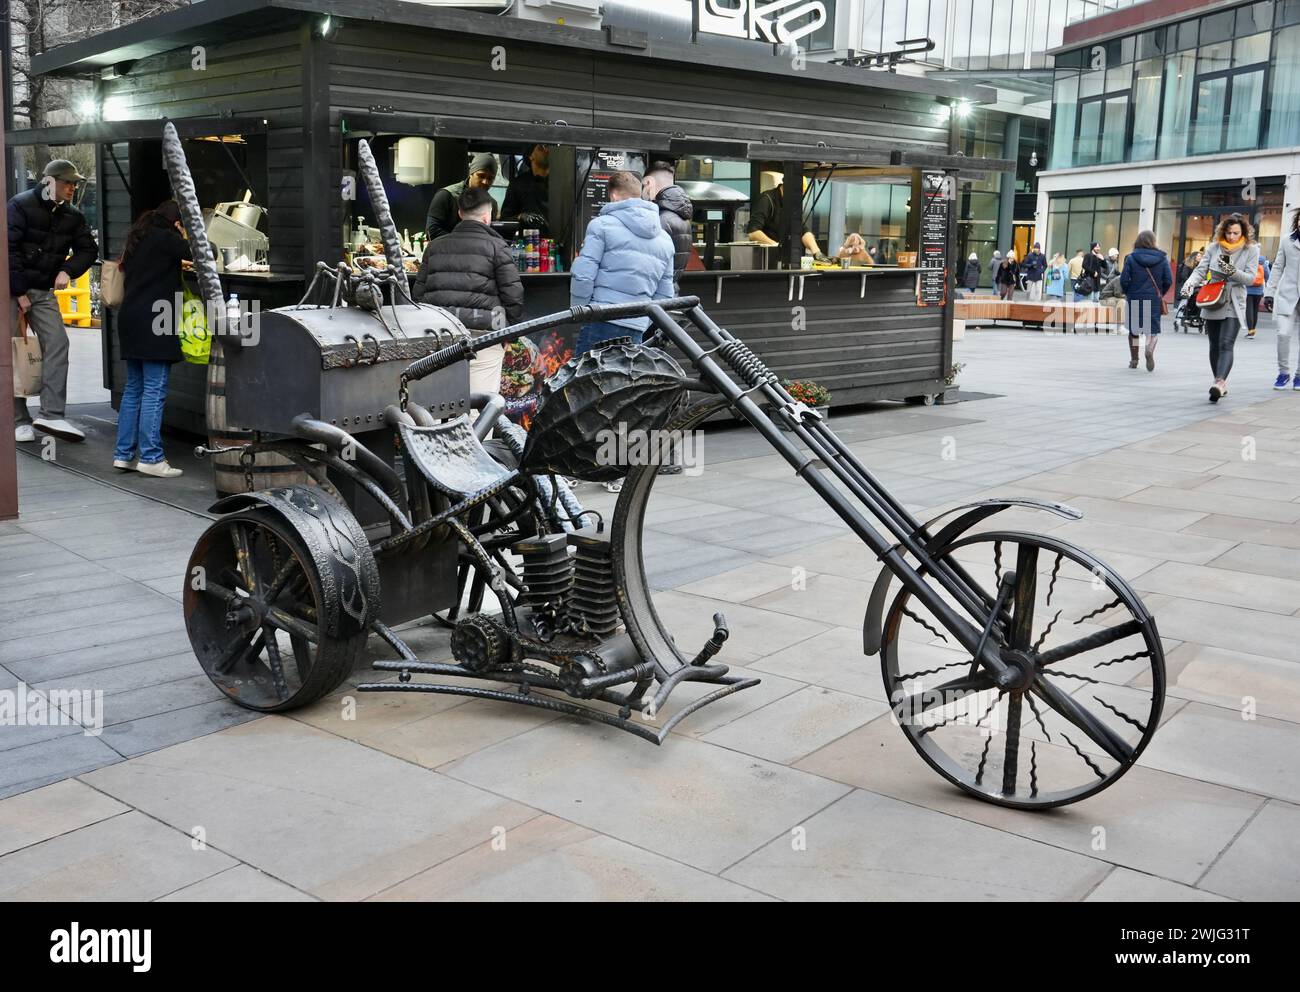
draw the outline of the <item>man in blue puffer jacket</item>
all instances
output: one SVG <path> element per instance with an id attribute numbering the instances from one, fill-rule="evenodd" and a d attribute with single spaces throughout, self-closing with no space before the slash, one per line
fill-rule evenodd
<path id="1" fill-rule="evenodd" d="M 571 280 L 571 305 L 634 303 L 674 297 L 674 243 L 661 226 L 657 204 L 641 199 L 641 179 L 628 171 L 613 172 L 609 181 L 610 200 L 588 226 L 579 257 L 573 261 Z M 587 324 L 581 328 L 574 351 L 581 354 L 612 338 L 630 337 L 638 344 L 651 321 L 644 316 Z"/>

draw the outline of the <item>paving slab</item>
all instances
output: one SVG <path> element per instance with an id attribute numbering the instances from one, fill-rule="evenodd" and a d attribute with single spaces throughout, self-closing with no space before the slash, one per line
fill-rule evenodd
<path id="1" fill-rule="evenodd" d="M 398 884 L 372 898 L 379 901 L 567 901 L 616 902 L 769 901 L 768 897 L 745 887 L 553 816 L 543 814 L 477 847 Z"/>
<path id="2" fill-rule="evenodd" d="M 0 897 L 8 901 L 135 901 L 154 899 L 234 865 L 235 860 L 209 845 L 196 844 L 190 833 L 164 825 L 136 811 L 129 811 L 0 857 Z"/>
<path id="3" fill-rule="evenodd" d="M 1294 758 L 1300 753 L 1300 725 L 1264 717 L 1244 719 L 1241 712 L 1190 702 L 1155 735 L 1142 758 L 1144 764 L 1192 779 L 1216 783 L 1293 802 L 1300 802 L 1300 767 Z"/>
<path id="4" fill-rule="evenodd" d="M 889 703 L 816 686 L 808 686 L 735 720 L 703 737 L 707 742 L 783 764 L 790 764 L 888 711 Z"/>
<path id="5" fill-rule="evenodd" d="M 238 864 L 230 868 L 164 896 L 158 902 L 314 902 L 313 897 L 245 864 Z"/>
<path id="6" fill-rule="evenodd" d="M 1183 643 L 1166 656 L 1167 697 L 1193 700 L 1241 712 L 1250 707 L 1259 715 L 1300 724 L 1300 663 L 1191 643 Z M 1149 674 L 1134 684 L 1150 685 Z"/>
<path id="7" fill-rule="evenodd" d="M 1145 760 L 1109 788 L 1078 803 L 1048 811 L 1019 811 L 976 801 L 941 778 L 924 762 L 889 717 L 880 718 L 796 763 L 796 767 L 828 778 L 1077 853 L 1193 885 L 1263 802 L 1258 796 L 1145 768 Z M 1191 822 L 1198 824 L 1194 832 L 1184 828 Z"/>
<path id="8" fill-rule="evenodd" d="M 988 901 L 1008 899 L 1034 901 L 1082 899 L 1105 875 L 1110 867 L 1103 862 L 875 794 L 857 790 L 800 824 L 802 835 L 787 832 L 722 874 L 728 878 L 789 901 Z"/>
<path id="9" fill-rule="evenodd" d="M 37 788 L 96 768 L 122 760 L 122 756 L 100 738 L 78 732 L 0 752 L 0 799 Z"/>
<path id="10" fill-rule="evenodd" d="M 68 779 L 0 801 L 0 855 L 5 855 L 129 811 L 129 807 L 73 779 Z"/>
<path id="11" fill-rule="evenodd" d="M 846 792 L 847 786 L 683 737 L 674 737 L 660 749 L 611 728 L 584 726 L 564 719 L 477 752 L 444 768 L 445 774 L 692 866 L 716 873 L 792 827 Z"/>
<path id="12" fill-rule="evenodd" d="M 535 815 L 529 808 L 291 720 L 269 717 L 89 774 L 84 780 L 96 788 L 181 830 L 203 826 L 208 843 L 312 896 L 331 900 L 365 898 L 491 838 L 494 826 L 508 829 Z"/>
<path id="13" fill-rule="evenodd" d="M 1239 899 L 1264 900 L 1294 903 L 1300 896 L 1300 806 L 1270 800 L 1199 883 L 1201 888 Z"/>
<path id="14" fill-rule="evenodd" d="M 1086 898 L 1085 902 L 1127 902 L 1144 904 L 1182 902 L 1222 902 L 1231 901 L 1224 897 L 1154 876 L 1117 866 Z"/>

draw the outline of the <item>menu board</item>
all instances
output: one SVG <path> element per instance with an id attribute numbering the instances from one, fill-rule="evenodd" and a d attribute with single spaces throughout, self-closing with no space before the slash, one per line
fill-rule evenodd
<path id="1" fill-rule="evenodd" d="M 628 151 L 599 149 L 592 153 L 582 150 L 576 157 L 578 183 L 583 183 L 579 200 L 579 238 L 585 235 L 587 226 L 609 200 L 609 179 L 614 172 L 624 170 L 640 174 L 645 169 L 645 158 L 644 154 Z"/>
<path id="2" fill-rule="evenodd" d="M 922 172 L 922 191 L 923 209 L 920 225 L 920 248 L 917 261 L 918 269 L 917 302 L 919 306 L 945 305 L 948 281 L 947 265 L 949 212 L 951 201 L 949 195 L 951 179 L 941 172 Z"/>

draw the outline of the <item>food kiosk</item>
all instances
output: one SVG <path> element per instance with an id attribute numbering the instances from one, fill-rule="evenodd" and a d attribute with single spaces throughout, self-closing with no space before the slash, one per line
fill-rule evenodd
<path id="1" fill-rule="evenodd" d="M 406 231 L 413 266 L 429 200 L 439 187 L 463 180 L 471 153 L 491 150 L 502 164 L 502 183 L 527 166 L 529 149 L 538 142 L 551 148 L 547 227 L 557 247 L 556 271 L 524 274 L 527 312 L 535 315 L 568 306 L 568 267 L 600 198 L 591 181 L 618 160 L 635 171 L 661 158 L 674 163 L 683 182 L 722 185 L 739 195 L 719 204 L 706 199 L 696 217 L 696 258 L 681 279 L 681 291 L 701 297 L 713 318 L 742 338 L 783 378 L 815 380 L 830 389 L 834 405 L 942 394 L 951 363 L 951 217 L 945 206 L 960 179 L 1013 164 L 957 156 L 958 101 L 991 102 L 993 90 L 807 60 L 756 40 L 751 50 L 713 44 L 704 32 L 688 44 L 625 28 L 591 31 L 392 0 L 225 0 L 172 11 L 37 55 L 32 69 L 46 76 L 94 75 L 102 120 L 65 128 L 9 132 L 15 143 L 95 144 L 101 190 L 96 226 L 107 258 L 119 253 L 133 217 L 168 195 L 157 149 L 163 118 L 177 125 L 217 225 L 227 231 L 223 290 L 267 309 L 297 301 L 316 262 L 362 255 L 374 217 L 354 173 L 357 138 L 374 145 L 398 229 Z M 834 256 L 833 236 L 847 235 L 839 185 L 873 183 L 896 186 L 890 243 L 918 256 L 918 268 L 881 264 L 806 268 L 799 240 L 756 252 L 739 223 L 772 172 L 808 179 L 808 193 L 784 199 L 792 220 L 813 217 L 822 249 Z M 198 367 L 177 369 L 167 410 L 170 424 L 204 433 L 203 375 Z M 536 381 L 570 348 L 574 329 L 566 329 L 507 366 Z M 105 383 L 117 399 L 124 373 L 115 357 L 110 314 L 105 332 Z M 732 179 L 710 179 L 706 164 L 729 163 Z M 427 156 L 430 183 L 402 182 L 422 171 Z M 401 155 L 398 144 L 405 138 L 426 139 Z"/>

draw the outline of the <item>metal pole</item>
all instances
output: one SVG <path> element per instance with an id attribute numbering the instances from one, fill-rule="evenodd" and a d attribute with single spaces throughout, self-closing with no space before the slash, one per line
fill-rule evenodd
<path id="1" fill-rule="evenodd" d="M 4 334 L 4 343 L 0 350 L 0 441 L 0 520 L 15 519 L 18 515 L 17 473 L 14 410 L 8 394 L 13 390 L 12 349 L 8 342 L 9 334 Z M 8 237 L 0 237 L 0 320 L 9 323 L 11 302 L 8 278 Z M 10 70 L 10 50 L 7 46 L 0 54 L 4 77 L 8 81 Z M 0 119 L 8 121 L 9 107 L 6 93 L 0 93 Z M 0 178 L 0 202 L 7 202 L 8 172 Z M 4 130 L 0 127 L 0 153 L 7 153 Z M 4 3 L 4 14 L 8 13 L 8 4 Z"/>

